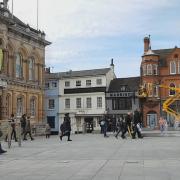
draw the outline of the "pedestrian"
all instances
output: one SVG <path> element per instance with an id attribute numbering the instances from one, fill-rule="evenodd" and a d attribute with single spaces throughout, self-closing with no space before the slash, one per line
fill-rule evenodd
<path id="1" fill-rule="evenodd" d="M 16 141 L 17 143 L 16 130 L 16 124 L 14 114 L 11 114 L 11 118 L 10 116 L 12 130 L 11 135 L 11 140 L 13 137 L 14 136 L 15 143 Z"/>
<path id="2" fill-rule="evenodd" d="M 161 136 L 164 132 L 165 128 L 165 121 L 163 117 L 161 116 L 159 120 L 159 125 L 161 133 Z"/>
<path id="3" fill-rule="evenodd" d="M 21 132 L 22 130 L 21 135 L 23 135 L 24 136 L 26 132 L 26 118 L 27 120 L 26 114 L 23 114 L 20 120 L 21 124 Z"/>
<path id="4" fill-rule="evenodd" d="M 112 121 L 112 130 L 114 134 L 117 130 L 117 123 L 116 118 L 117 117 L 113 116 Z"/>
<path id="5" fill-rule="evenodd" d="M 122 133 L 122 122 L 123 124 L 121 116 L 120 119 L 118 119 L 116 127 L 117 125 L 117 132 L 115 136 L 117 139 L 119 134 L 121 131 Z"/>
<path id="6" fill-rule="evenodd" d="M 123 139 L 126 138 L 125 135 L 128 130 L 128 132 L 131 138 L 135 138 L 131 135 L 133 134 L 132 123 L 132 113 L 130 112 L 128 112 L 127 115 L 126 115 L 124 120 L 123 123 L 122 128 L 123 126 L 122 135 L 121 136 Z"/>
<path id="7" fill-rule="evenodd" d="M 7 152 L 8 151 L 3 150 L 2 148 L 1 141 L 2 136 L 3 138 L 3 133 L 1 129 L 1 121 L 0 123 L 0 155 Z"/>
<path id="8" fill-rule="evenodd" d="M 51 128 L 49 124 L 47 122 L 45 129 L 46 138 L 49 138 L 51 133 Z"/>
<path id="9" fill-rule="evenodd" d="M 133 132 L 132 137 L 135 138 L 136 138 L 136 133 L 138 136 L 138 138 L 143 138 L 141 131 L 142 131 L 141 126 L 142 121 L 141 118 L 141 114 L 139 110 L 137 108 L 134 112 L 133 119 Z"/>
<path id="10" fill-rule="evenodd" d="M 25 129 L 24 139 L 22 140 L 27 140 L 27 137 L 26 137 L 28 133 L 31 139 L 31 141 L 35 139 L 32 137 L 31 131 L 31 127 L 30 118 L 28 115 Z"/>
<path id="11" fill-rule="evenodd" d="M 108 124 L 108 120 L 106 116 L 104 116 L 102 121 L 103 133 L 104 137 L 109 137 L 107 134 Z"/>
<path id="12" fill-rule="evenodd" d="M 68 137 L 67 141 L 73 141 L 70 139 L 71 129 L 71 123 L 69 115 L 69 113 L 66 113 L 64 119 L 64 120 L 60 127 L 61 132 L 60 137 L 61 142 L 63 137 L 64 136 L 68 136 Z"/>

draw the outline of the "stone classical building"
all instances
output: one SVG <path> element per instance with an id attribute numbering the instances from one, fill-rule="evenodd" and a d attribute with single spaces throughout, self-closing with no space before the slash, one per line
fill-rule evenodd
<path id="1" fill-rule="evenodd" d="M 160 87 L 159 85 L 163 85 L 169 87 L 180 87 L 180 48 L 176 47 L 169 49 L 151 50 L 150 37 L 144 37 L 144 53 L 142 57 L 141 68 L 141 86 L 146 90 L 147 96 L 141 97 L 141 101 L 143 114 L 144 124 L 147 127 L 156 128 L 158 125 L 159 116 L 163 116 L 167 119 L 169 126 L 173 126 L 174 121 L 174 117 L 164 112 L 162 106 L 164 101 L 171 96 L 173 96 L 176 92 L 167 88 Z M 174 110 L 180 112 L 180 101 L 176 100 L 171 106 Z"/>
<path id="2" fill-rule="evenodd" d="M 44 79 L 45 53 L 45 47 L 51 43 L 46 41 L 44 32 L 38 31 L 32 28 L 27 24 L 24 23 L 19 19 L 11 14 L 7 7 L 7 1 L 3 0 L 5 2 L 0 4 L 0 120 L 6 120 L 12 112 L 18 117 L 25 113 L 31 117 L 31 119 L 37 122 L 43 120 L 44 108 Z"/>

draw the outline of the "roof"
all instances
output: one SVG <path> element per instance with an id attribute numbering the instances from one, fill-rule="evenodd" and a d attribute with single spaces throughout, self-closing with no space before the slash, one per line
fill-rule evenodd
<path id="1" fill-rule="evenodd" d="M 140 82 L 140 77 L 130 77 L 126 78 L 118 78 L 111 80 L 110 87 L 109 85 L 109 90 L 107 91 L 112 92 L 118 92 L 122 91 L 121 89 L 124 85 L 126 88 L 125 92 L 126 91 L 131 92 L 138 91 L 139 86 Z"/>
<path id="2" fill-rule="evenodd" d="M 43 31 L 37 30 L 31 27 L 27 24 L 26 24 L 20 20 L 20 19 L 15 16 L 7 9 L 0 7 L 0 20 L 3 20 L 8 26 L 9 30 L 18 32 L 28 37 L 30 37 L 38 41 L 44 42 L 42 43 L 45 45 L 49 45 L 52 43 L 44 39 L 45 36 L 45 33 Z"/>
<path id="3" fill-rule="evenodd" d="M 92 76 L 105 75 L 112 69 L 110 68 L 104 68 L 102 69 L 97 69 L 87 70 L 73 71 L 71 70 L 66 72 L 52 73 L 48 74 L 48 72 L 45 76 L 46 78 L 51 79 L 61 79 L 66 78 L 79 77 Z"/>
<path id="4" fill-rule="evenodd" d="M 166 60 L 167 56 L 171 54 L 175 49 L 176 47 L 175 48 L 167 49 L 165 49 L 153 50 L 153 52 L 159 55 L 159 65 L 162 66 L 166 66 Z"/>

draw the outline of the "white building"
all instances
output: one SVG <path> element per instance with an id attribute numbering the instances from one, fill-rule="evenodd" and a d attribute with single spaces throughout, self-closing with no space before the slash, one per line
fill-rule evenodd
<path id="1" fill-rule="evenodd" d="M 58 79 L 57 83 L 59 92 L 55 95 L 54 92 L 52 93 L 49 88 L 47 97 L 46 102 L 48 105 L 50 98 L 54 96 L 54 101 L 55 103 L 58 97 L 58 103 L 57 107 L 54 107 L 54 114 L 59 120 L 59 126 L 63 122 L 65 113 L 69 113 L 71 120 L 72 133 L 88 132 L 92 132 L 94 130 L 98 130 L 100 129 L 99 125 L 99 121 L 106 113 L 105 94 L 107 90 L 111 80 L 115 78 L 113 60 L 110 68 L 99 69 L 76 71 L 71 71 L 59 73 L 53 73 L 48 75 L 52 78 L 45 78 L 50 80 L 48 82 L 54 82 L 52 77 L 54 76 L 54 79 Z M 50 112 L 48 108 L 47 115 L 49 117 Z M 50 94 L 53 94 L 51 97 Z M 46 82 L 47 84 L 47 79 Z"/>

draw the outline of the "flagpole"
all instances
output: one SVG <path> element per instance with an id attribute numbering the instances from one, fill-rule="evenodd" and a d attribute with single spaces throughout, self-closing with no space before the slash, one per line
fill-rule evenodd
<path id="1" fill-rule="evenodd" d="M 39 14 L 39 0 L 37 0 L 37 30 L 39 29 L 38 25 L 39 27 L 39 16 L 38 18 Z"/>
<path id="2" fill-rule="evenodd" d="M 13 4 L 14 6 L 13 0 L 12 1 L 12 19 L 13 17 Z"/>

